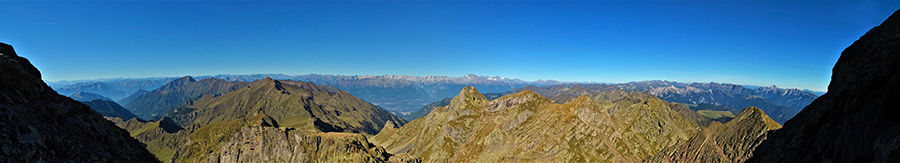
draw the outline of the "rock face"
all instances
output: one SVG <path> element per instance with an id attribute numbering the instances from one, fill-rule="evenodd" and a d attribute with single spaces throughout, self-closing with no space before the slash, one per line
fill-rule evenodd
<path id="1" fill-rule="evenodd" d="M 525 91 L 505 96 L 489 101 L 473 87 L 466 87 L 445 107 L 436 108 L 427 115 L 397 129 L 389 124 L 371 140 L 376 144 L 383 146 L 391 153 L 406 153 L 421 157 L 424 162 L 458 162 L 462 161 L 481 162 L 638 162 L 679 141 L 686 140 L 700 129 L 696 121 L 686 118 L 684 114 L 694 114 L 699 117 L 694 111 L 681 112 L 671 107 L 682 105 L 669 103 L 651 95 L 642 93 L 633 93 L 617 90 L 576 97 L 563 104 L 555 104 L 546 98 L 532 91 Z"/>
<path id="2" fill-rule="evenodd" d="M 19 57 L 10 45 L 0 43 L 0 132 L 0 159 L 9 162 L 155 162 L 153 155 L 143 148 L 138 141 L 128 136 L 127 132 L 117 127 L 92 110 L 86 105 L 61 95 L 54 91 L 41 80 L 41 74 L 27 59 Z"/>
<path id="3" fill-rule="evenodd" d="M 762 141 L 766 140 L 766 136 L 768 132 L 783 127 L 776 122 L 758 108 L 752 107 L 746 108 L 732 120 L 723 125 L 718 122 L 714 122 L 692 137 L 687 141 L 680 142 L 677 145 L 666 148 L 657 155 L 646 160 L 643 162 L 696 162 L 700 163 L 717 162 L 743 162 L 750 157 L 752 152 Z"/>
<path id="4" fill-rule="evenodd" d="M 795 117 L 784 124 L 784 128 L 776 131 L 758 147 L 752 159 L 747 162 L 900 162 L 900 108 L 900 75 L 900 11 L 897 11 L 879 26 L 872 29 L 843 51 L 833 70 L 832 79 L 828 88 L 828 92 L 808 106 Z"/>
<path id="5" fill-rule="evenodd" d="M 118 104 L 112 101 L 97 99 L 89 101 L 81 101 L 85 104 L 95 111 L 96 111 L 105 117 L 117 117 L 123 119 L 130 119 L 138 117 L 132 113 Z"/>

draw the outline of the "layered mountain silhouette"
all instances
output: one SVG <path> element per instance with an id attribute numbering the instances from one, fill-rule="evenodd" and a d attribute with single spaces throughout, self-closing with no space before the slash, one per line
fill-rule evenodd
<path id="1" fill-rule="evenodd" d="M 322 85 L 332 86 L 348 92 L 364 100 L 371 102 L 388 110 L 396 112 L 412 112 L 431 102 L 454 96 L 458 90 L 466 86 L 476 86 L 487 92 L 505 92 L 528 85 L 544 85 L 557 84 L 561 82 L 549 80 L 542 80 L 531 82 L 501 77 L 478 76 L 472 74 L 461 77 L 435 76 L 414 76 L 392 75 L 373 76 L 363 75 L 346 76 L 342 75 L 321 75 L 317 74 L 299 75 L 267 74 L 253 74 L 251 75 L 230 75 L 196 76 L 191 78 L 198 80 L 213 78 L 233 82 L 248 82 L 268 77 L 275 79 L 286 79 L 316 83 Z M 156 78 L 122 79 L 107 79 L 84 81 L 70 81 L 60 82 L 52 86 L 59 92 L 69 94 L 80 91 L 95 92 L 100 88 L 115 90 L 117 92 L 101 91 L 97 93 L 112 98 L 126 106 L 138 96 L 141 90 L 154 90 L 178 78 L 174 77 L 158 77 Z"/>
<path id="2" fill-rule="evenodd" d="M 118 100 L 128 96 L 134 93 L 138 90 L 153 90 L 177 78 L 178 77 L 157 77 L 153 78 L 125 79 L 109 79 L 89 80 L 75 81 L 51 82 L 50 86 L 60 94 L 68 95 L 80 92 L 89 92 L 101 95 L 116 100 Z"/>
<path id="3" fill-rule="evenodd" d="M 143 119 L 157 119 L 177 105 L 200 98 L 204 95 L 218 96 L 228 92 L 243 88 L 251 84 L 247 82 L 229 82 L 221 79 L 209 78 L 197 81 L 188 75 L 170 82 L 152 91 L 140 94 L 124 106 Z"/>
<path id="4" fill-rule="evenodd" d="M 266 78 L 250 82 L 230 82 L 210 78 L 198 81 L 185 77 L 144 95 L 171 93 L 180 93 L 187 101 L 172 107 L 159 121 L 149 121 L 113 119 L 120 127 L 125 128 L 136 138 L 144 143 L 161 161 L 188 162 L 235 162 L 251 160 L 266 162 L 349 162 L 386 162 L 393 158 L 397 160 L 417 160 L 410 156 L 394 156 L 388 153 L 382 148 L 369 143 L 363 134 L 377 134 L 386 122 L 393 124 L 404 125 L 406 121 L 380 108 L 335 88 L 306 82 Z M 186 96 L 198 92 L 205 92 L 196 99 Z"/>
<path id="5" fill-rule="evenodd" d="M 116 117 L 124 119 L 128 119 L 137 118 L 137 116 L 118 104 L 112 101 L 99 99 L 88 101 L 80 101 L 87 105 L 92 109 L 99 113 L 105 117 Z"/>
<path id="6" fill-rule="evenodd" d="M 0 43 L 0 114 L 0 144 L 0 158 L 7 162 L 155 162 L 153 155 L 149 152 L 136 140 L 130 137 L 126 131 L 117 127 L 86 105 L 67 97 L 60 95 L 42 81 L 40 72 L 26 59 L 18 56 L 11 45 Z"/>
<path id="7" fill-rule="evenodd" d="M 78 92 L 76 93 L 68 96 L 71 98 L 78 101 L 90 101 L 98 99 L 101 100 L 113 101 L 113 100 L 107 97 L 102 96 L 102 95 L 86 92 Z"/>
<path id="8" fill-rule="evenodd" d="M 900 110 L 900 102 L 900 47 L 900 10 L 898 10 L 880 25 L 870 30 L 858 40 L 844 50 L 833 69 L 831 81 L 828 87 L 828 92 L 813 102 L 792 119 L 786 122 L 783 128 L 770 134 L 769 139 L 760 144 L 753 156 L 748 162 L 900 162 Z"/>

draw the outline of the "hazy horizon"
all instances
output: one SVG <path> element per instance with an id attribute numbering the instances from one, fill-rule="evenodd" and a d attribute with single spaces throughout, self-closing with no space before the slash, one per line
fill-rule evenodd
<path id="1" fill-rule="evenodd" d="M 457 77 L 466 75 L 497 76 L 533 81 L 540 79 L 573 82 L 623 83 L 633 81 L 660 80 L 683 82 L 713 82 L 826 91 L 831 77 L 831 69 L 843 50 L 873 27 L 878 25 L 900 6 L 900 1 L 748 1 L 558 2 L 321 2 L 218 2 L 68 2 L 62 1 L 42 2 L 0 1 L 0 41 L 14 46 L 19 55 L 28 58 L 42 72 L 44 80 L 51 81 L 111 78 L 128 78 L 194 76 L 225 74 L 303 74 L 445 76 Z"/>

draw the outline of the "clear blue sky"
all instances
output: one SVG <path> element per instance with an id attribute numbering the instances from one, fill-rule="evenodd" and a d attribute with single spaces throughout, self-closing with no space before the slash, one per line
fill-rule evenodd
<path id="1" fill-rule="evenodd" d="M 212 1 L 176 2 L 23 2 L 2 0 L 0 4 L 0 41 L 13 45 L 19 54 L 30 59 L 42 72 L 47 81 L 121 77 L 141 77 L 253 73 L 379 75 L 387 74 L 460 76 L 471 73 L 480 75 L 503 76 L 526 80 L 549 79 L 569 81 L 623 82 L 645 80 L 665 80 L 685 82 L 719 82 L 825 90 L 830 79 L 830 72 L 841 51 L 900 7 L 900 1 L 739 1 L 549 2 L 299 2 L 274 1 L 266 2 Z"/>

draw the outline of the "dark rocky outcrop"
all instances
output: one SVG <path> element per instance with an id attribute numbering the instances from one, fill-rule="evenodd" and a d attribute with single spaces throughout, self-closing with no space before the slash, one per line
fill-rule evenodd
<path id="1" fill-rule="evenodd" d="M 872 29 L 843 51 L 834 68 L 828 92 L 816 100 L 792 119 L 786 122 L 783 128 L 772 133 L 768 140 L 762 143 L 748 162 L 900 162 L 900 100 L 900 11 L 897 11 L 880 25 Z"/>
<path id="2" fill-rule="evenodd" d="M 130 137 L 126 131 L 117 127 L 86 105 L 67 97 L 58 94 L 42 81 L 40 72 L 26 59 L 18 56 L 10 45 L 0 43 L 0 132 L 0 159 L 9 162 L 155 162 L 154 157 L 136 140 Z"/>

